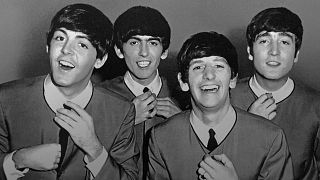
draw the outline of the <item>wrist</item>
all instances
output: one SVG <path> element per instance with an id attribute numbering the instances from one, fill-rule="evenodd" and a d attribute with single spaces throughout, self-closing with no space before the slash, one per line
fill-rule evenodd
<path id="1" fill-rule="evenodd" d="M 20 149 L 16 151 L 13 154 L 12 159 L 15 165 L 15 168 L 18 170 L 22 171 L 26 168 L 29 168 L 22 162 L 24 162 L 23 153 L 24 149 Z"/>
<path id="2" fill-rule="evenodd" d="M 95 160 L 102 152 L 103 151 L 103 147 L 101 143 L 99 142 L 95 143 L 92 147 L 88 148 L 88 149 L 86 153 L 88 157 L 89 162 L 91 162 Z"/>

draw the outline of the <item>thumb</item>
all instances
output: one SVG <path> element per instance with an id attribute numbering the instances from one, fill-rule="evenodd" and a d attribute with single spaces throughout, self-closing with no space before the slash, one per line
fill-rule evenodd
<path id="1" fill-rule="evenodd" d="M 220 154 L 222 155 L 214 155 L 215 159 L 221 162 L 227 167 L 234 169 L 233 163 L 229 159 L 225 154 Z"/>

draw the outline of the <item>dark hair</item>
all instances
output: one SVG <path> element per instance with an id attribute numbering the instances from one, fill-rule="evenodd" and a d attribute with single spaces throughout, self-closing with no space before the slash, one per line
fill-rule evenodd
<path id="1" fill-rule="evenodd" d="M 113 29 L 111 21 L 99 10 L 91 5 L 85 4 L 73 4 L 65 7 L 56 13 L 56 14 L 51 21 L 51 25 L 47 34 L 47 45 L 50 46 L 50 43 L 55 31 L 62 27 L 75 32 L 81 32 L 87 35 L 90 42 L 96 48 L 97 54 L 97 58 L 102 58 L 109 50 L 111 46 Z"/>
<path id="2" fill-rule="evenodd" d="M 231 78 L 237 77 L 238 71 L 238 56 L 235 48 L 231 42 L 223 35 L 216 32 L 210 31 L 212 32 L 201 32 L 194 35 L 185 41 L 181 49 L 178 54 L 177 58 L 179 70 L 182 76 L 182 81 L 188 82 L 188 73 L 190 62 L 194 59 L 205 57 L 214 56 L 219 56 L 225 58 L 227 62 L 231 69 Z"/>
<path id="3" fill-rule="evenodd" d="M 303 32 L 303 28 L 301 20 L 298 15 L 294 13 L 286 8 L 282 7 L 278 7 L 274 8 L 268 8 L 260 12 L 255 16 L 253 18 L 247 28 L 246 36 L 248 44 L 252 54 L 252 48 L 257 36 L 260 32 L 264 31 L 271 32 L 269 31 L 280 32 L 288 32 L 292 33 L 296 36 L 295 49 L 295 56 L 300 47 L 301 47 Z"/>
<path id="4" fill-rule="evenodd" d="M 160 38 L 164 51 L 169 48 L 171 32 L 170 26 L 162 14 L 157 10 L 150 7 L 140 6 L 136 6 L 129 9 L 120 15 L 116 20 L 114 24 L 114 42 L 117 47 L 122 51 L 122 45 L 135 35 L 146 35 Z"/>

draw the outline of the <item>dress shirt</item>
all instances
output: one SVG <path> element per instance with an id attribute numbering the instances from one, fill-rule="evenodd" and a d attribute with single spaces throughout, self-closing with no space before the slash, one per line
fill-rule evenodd
<path id="1" fill-rule="evenodd" d="M 285 84 L 279 89 L 275 91 L 268 91 L 264 89 L 264 88 L 260 86 L 256 79 L 256 77 L 255 75 L 249 79 L 249 85 L 251 89 L 255 94 L 258 98 L 259 97 L 264 94 L 268 93 L 272 93 L 273 98 L 274 98 L 276 103 L 278 103 L 290 96 L 294 89 L 294 83 L 292 79 L 290 78 L 288 78 Z"/>
<path id="2" fill-rule="evenodd" d="M 75 97 L 71 99 L 69 99 L 62 94 L 59 90 L 53 83 L 50 75 L 47 75 L 44 82 L 44 95 L 45 99 L 51 110 L 57 113 L 57 109 L 62 108 L 65 102 L 70 101 L 78 105 L 84 109 L 89 102 L 92 96 L 93 88 L 91 81 L 90 81 L 81 93 Z M 26 172 L 28 172 L 28 168 L 23 171 L 16 170 L 12 157 L 15 151 L 6 156 L 3 164 L 5 173 L 8 180 L 15 180 L 21 177 L 23 177 Z M 104 147 L 102 152 L 93 162 L 88 162 L 87 156 L 83 157 L 87 167 L 91 173 L 91 179 L 93 179 L 98 173 L 107 159 L 108 154 Z"/>
<path id="3" fill-rule="evenodd" d="M 129 89 L 135 96 L 139 96 L 139 95 L 143 94 L 143 89 L 146 87 L 153 93 L 154 93 L 157 95 L 158 95 L 160 91 L 162 86 L 162 82 L 158 72 L 158 70 L 157 69 L 157 73 L 155 77 L 151 83 L 146 86 L 145 86 L 140 84 L 133 79 L 129 71 L 126 72 L 124 76 L 124 81 L 126 85 Z"/>
<path id="4" fill-rule="evenodd" d="M 203 121 L 198 118 L 195 114 L 193 110 L 191 111 L 190 118 L 190 122 L 192 126 L 193 129 L 200 140 L 205 146 L 207 145 L 210 137 L 209 133 L 209 129 L 213 129 L 215 132 L 215 138 L 218 144 L 218 145 L 226 138 L 228 134 L 232 129 L 236 121 L 236 115 L 235 111 L 232 106 L 230 106 L 226 115 L 220 123 L 219 123 L 213 127 L 207 125 L 203 123 Z"/>

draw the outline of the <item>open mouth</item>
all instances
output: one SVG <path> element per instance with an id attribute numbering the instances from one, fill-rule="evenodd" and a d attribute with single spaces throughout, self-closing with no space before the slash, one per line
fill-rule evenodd
<path id="1" fill-rule="evenodd" d="M 59 65 L 62 69 L 66 70 L 70 70 L 76 67 L 71 63 L 63 60 L 62 60 L 59 61 Z"/>
<path id="2" fill-rule="evenodd" d="M 147 67 L 152 63 L 149 61 L 138 61 L 137 63 L 138 67 L 143 68 Z"/>
<path id="3" fill-rule="evenodd" d="M 280 62 L 274 61 L 268 61 L 266 64 L 270 66 L 279 66 L 280 64 Z"/>
<path id="4" fill-rule="evenodd" d="M 204 85 L 200 87 L 201 90 L 205 92 L 213 92 L 213 93 L 218 91 L 220 87 L 221 86 L 215 85 Z"/>

